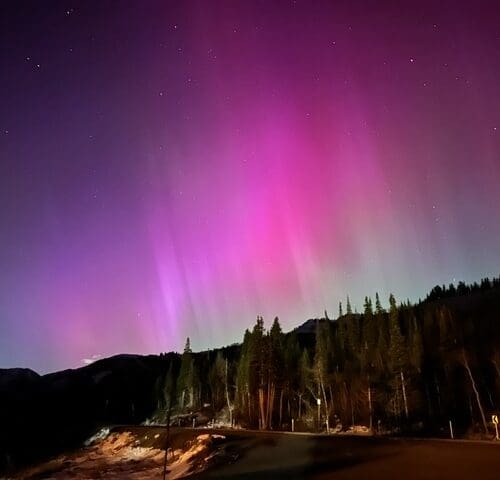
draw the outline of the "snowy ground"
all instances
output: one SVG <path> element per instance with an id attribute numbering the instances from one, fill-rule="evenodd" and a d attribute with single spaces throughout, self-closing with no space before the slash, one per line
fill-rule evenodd
<path id="1" fill-rule="evenodd" d="M 61 456 L 24 472 L 17 478 L 30 479 L 49 479 L 58 480 L 75 478 L 93 480 L 98 478 L 132 480 L 145 480 L 162 478 L 165 451 L 157 448 L 141 446 L 141 441 L 130 432 L 115 432 L 96 440 L 93 444 L 69 455 Z M 196 436 L 185 444 L 184 448 L 169 450 L 167 471 L 169 479 L 177 479 L 205 469 L 209 464 L 211 459 L 218 454 L 218 446 L 224 439 L 223 435 L 203 434 Z M 158 439 L 160 434 L 155 434 Z"/>

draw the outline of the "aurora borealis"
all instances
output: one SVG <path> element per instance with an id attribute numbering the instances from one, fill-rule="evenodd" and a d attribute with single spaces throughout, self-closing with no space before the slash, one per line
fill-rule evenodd
<path id="1" fill-rule="evenodd" d="M 152 2 L 16 2 L 2 7 L 0 149 L 0 367 L 27 366 L 43 371 L 80 366 L 82 359 L 124 352 L 147 353 L 181 349 L 187 335 L 196 351 L 238 341 L 259 313 L 269 323 L 277 314 L 286 331 L 327 310 L 332 318 L 347 294 L 360 310 L 363 296 L 393 292 L 398 299 L 419 300 L 433 285 L 497 275 L 500 270 L 500 7 L 493 2 L 390 2 L 264 1 Z"/>

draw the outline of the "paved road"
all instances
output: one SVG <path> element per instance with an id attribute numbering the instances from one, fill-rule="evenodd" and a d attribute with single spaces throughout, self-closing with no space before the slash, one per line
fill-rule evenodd
<path id="1" fill-rule="evenodd" d="M 229 443 L 234 442 L 241 447 L 242 455 L 235 463 L 221 466 L 194 476 L 193 479 L 278 479 L 283 478 L 289 480 L 299 479 L 372 480 L 385 479 L 460 480 L 464 479 L 485 480 L 500 480 L 500 444 L 472 442 L 429 440 L 410 440 L 364 437 L 337 437 L 294 435 L 274 433 L 223 432 L 228 438 Z"/>

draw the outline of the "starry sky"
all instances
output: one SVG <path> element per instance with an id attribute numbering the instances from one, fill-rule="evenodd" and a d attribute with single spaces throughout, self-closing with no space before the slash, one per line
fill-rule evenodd
<path id="1" fill-rule="evenodd" d="M 359 310 L 365 295 L 394 293 L 398 299 L 418 300 L 435 284 L 475 280 L 500 273 L 500 8 L 497 2 L 297 1 L 206 1 L 6 2 L 2 4 L 0 59 L 0 367 L 26 366 L 42 372 L 74 367 L 115 353 L 153 353 L 182 349 L 187 335 L 196 351 L 238 341 L 259 314 L 269 323 L 277 314 L 285 331 L 327 310 L 333 318 L 347 293 Z"/>

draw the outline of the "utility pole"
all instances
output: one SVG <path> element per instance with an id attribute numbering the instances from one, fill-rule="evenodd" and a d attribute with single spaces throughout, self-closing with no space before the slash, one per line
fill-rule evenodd
<path id="1" fill-rule="evenodd" d="M 165 444 L 165 452 L 163 470 L 163 480 L 166 480 L 167 466 L 167 460 L 169 444 L 170 423 L 171 409 L 171 401 L 169 398 L 169 403 L 167 413 L 166 437 Z"/>

